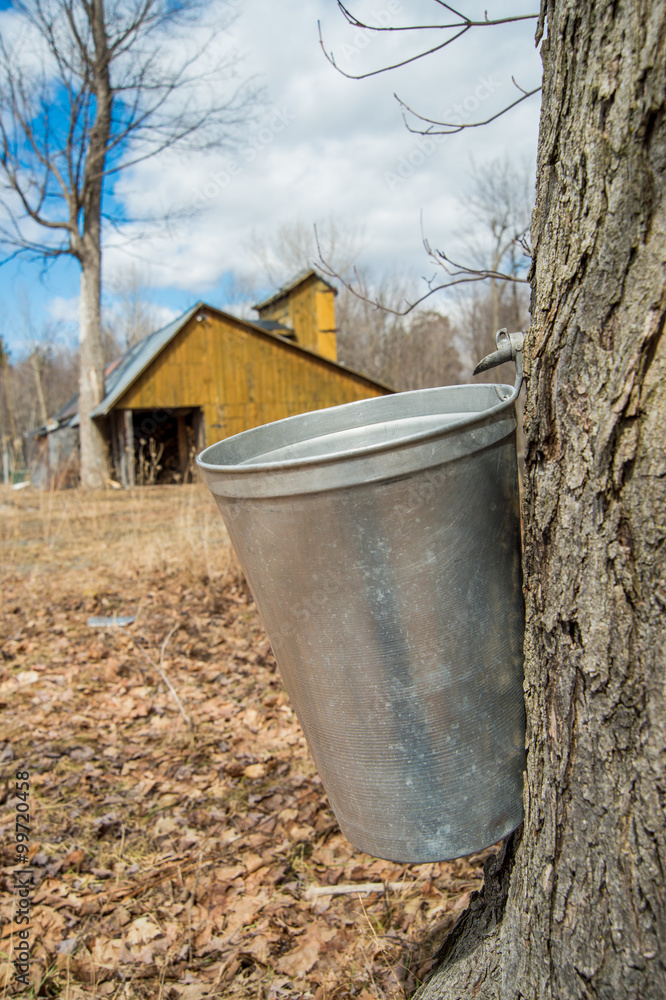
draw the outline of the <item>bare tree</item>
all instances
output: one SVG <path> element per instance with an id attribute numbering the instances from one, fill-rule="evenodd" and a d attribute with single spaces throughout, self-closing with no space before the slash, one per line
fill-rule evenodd
<path id="1" fill-rule="evenodd" d="M 18 457 L 22 455 L 22 440 L 19 432 L 14 403 L 15 395 L 13 375 L 10 363 L 10 357 L 4 338 L 0 337 L 0 366 L 2 370 L 3 378 L 0 387 L 0 417 L 2 421 L 1 428 L 3 471 L 3 479 L 8 476 L 10 464 L 13 470 Z"/>
<path id="2" fill-rule="evenodd" d="M 464 379 L 469 380 L 476 365 L 481 358 L 491 353 L 496 349 L 495 334 L 498 329 L 525 330 L 529 324 L 529 296 L 521 287 L 517 305 L 512 296 L 502 295 L 497 310 L 489 289 L 478 285 L 473 287 L 464 294 L 454 294 L 455 307 L 453 311 L 460 334 L 461 349 Z M 484 372 L 484 381 L 512 382 L 514 377 L 513 365 L 501 365 Z"/>
<path id="3" fill-rule="evenodd" d="M 248 242 L 248 249 L 258 265 L 263 278 L 271 287 L 279 287 L 300 271 L 309 269 L 316 265 L 319 257 L 318 246 L 323 248 L 326 256 L 340 273 L 348 274 L 359 257 L 363 240 L 362 233 L 359 228 L 334 216 L 330 216 L 314 225 L 303 220 L 296 220 L 282 224 L 271 234 L 258 235 L 255 231 Z"/>
<path id="4" fill-rule="evenodd" d="M 408 390 L 460 383 L 462 379 L 462 362 L 458 332 L 446 315 L 432 309 L 419 311 L 414 314 L 407 330 L 394 339 L 394 354 L 390 384 L 401 390 Z"/>
<path id="5" fill-rule="evenodd" d="M 109 285 L 114 297 L 113 304 L 103 310 L 103 327 L 118 346 L 119 351 L 126 351 L 137 342 L 158 328 L 159 322 L 157 311 L 151 302 L 146 300 L 143 291 L 149 280 L 147 268 L 136 261 L 131 261 L 127 266 L 115 274 Z"/>
<path id="6" fill-rule="evenodd" d="M 35 322 L 30 301 L 25 289 L 21 289 L 18 298 L 18 321 L 14 329 L 27 357 L 27 362 L 34 375 L 34 389 L 37 395 L 38 411 L 37 418 L 41 424 L 46 424 L 49 416 L 45 387 L 45 379 L 52 361 L 61 332 L 57 323 L 49 321 L 40 330 Z M 21 431 L 25 433 L 29 428 L 24 426 Z M 30 392 L 28 398 L 35 400 Z"/>
<path id="7" fill-rule="evenodd" d="M 471 218 L 472 225 L 464 242 L 474 265 L 489 272 L 488 282 L 492 307 L 491 324 L 493 332 L 500 328 L 500 308 L 510 291 L 511 303 L 514 319 L 510 326 L 519 328 L 522 312 L 519 301 L 520 286 L 517 281 L 506 282 L 495 276 L 501 272 L 513 278 L 525 278 L 531 258 L 526 248 L 526 238 L 529 232 L 533 201 L 529 194 L 534 182 L 524 165 L 516 165 L 508 156 L 479 165 L 472 163 L 469 187 L 459 202 Z"/>
<path id="8" fill-rule="evenodd" d="M 402 276 L 387 274 L 373 281 L 372 276 L 356 268 L 353 290 L 342 283 L 338 299 L 338 353 L 341 361 L 401 391 L 441 384 L 452 384 L 460 381 L 462 367 L 458 332 L 446 316 L 434 310 L 416 310 L 409 316 L 400 315 L 402 307 L 414 294 L 414 282 Z M 375 306 L 374 301 L 381 301 L 382 307 Z"/>
<path id="9" fill-rule="evenodd" d="M 529 322 L 529 292 L 526 277 L 531 258 L 529 244 L 529 228 L 533 202 L 531 195 L 533 180 L 525 164 L 516 164 L 507 157 L 479 165 L 472 163 L 468 186 L 458 199 L 461 211 L 466 219 L 461 235 L 461 246 L 471 268 L 490 275 L 487 281 L 458 286 L 451 291 L 456 304 L 456 317 L 460 327 L 465 377 L 470 376 L 478 360 L 495 351 L 495 332 L 503 327 L 513 330 L 524 330 Z M 514 379 L 507 365 L 485 372 L 484 378 L 489 381 L 510 382 Z M 494 275 L 504 273 L 521 280 L 507 281 Z"/>
<path id="10" fill-rule="evenodd" d="M 340 282 L 338 299 L 339 357 L 344 364 L 361 371 L 395 388 L 399 387 L 395 381 L 395 358 L 397 341 L 406 334 L 408 324 L 403 317 L 386 309 L 378 309 L 372 304 L 371 295 L 377 295 L 384 302 L 398 304 L 402 301 L 408 286 L 404 279 L 391 275 L 384 275 L 374 281 L 369 273 L 355 269 L 356 279 L 355 289 L 361 288 L 368 294 L 364 297 L 355 294 L 344 284 Z"/>
<path id="11" fill-rule="evenodd" d="M 5 477 L 11 472 L 25 467 L 26 435 L 39 424 L 45 424 L 76 393 L 78 361 L 77 352 L 67 342 L 59 325 L 50 321 L 42 329 L 34 322 L 25 299 L 13 327 L 19 343 L 16 357 L 12 357 L 0 337 L 0 365 L 2 372 L 0 383 L 0 448 L 2 452 L 3 472 Z"/>
<path id="12" fill-rule="evenodd" d="M 0 176 L 4 183 L 0 237 L 11 256 L 20 253 L 46 260 L 69 254 L 81 265 L 79 400 L 82 486 L 101 487 L 109 476 L 104 436 L 89 415 L 105 393 L 100 311 L 102 246 L 105 227 L 117 227 L 126 220 L 109 197 L 113 177 L 141 161 L 177 147 L 202 148 L 223 143 L 237 125 L 246 120 L 253 95 L 248 86 L 229 85 L 235 58 L 222 55 L 217 44 L 230 19 L 223 6 L 190 0 L 175 4 L 166 0 L 19 0 L 4 17 L 6 30 L 0 43 Z"/>

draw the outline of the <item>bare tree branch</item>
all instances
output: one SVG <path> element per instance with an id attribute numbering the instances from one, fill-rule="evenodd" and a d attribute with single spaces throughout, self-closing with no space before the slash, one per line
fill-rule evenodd
<path id="1" fill-rule="evenodd" d="M 361 80 L 402 67 L 442 50 L 474 28 L 491 27 L 521 21 L 539 19 L 538 13 L 493 19 L 488 19 L 487 12 L 484 20 L 473 20 L 441 0 L 433 1 L 458 19 L 450 23 L 420 25 L 394 26 L 371 25 L 356 18 L 341 1 L 337 0 L 337 5 L 350 25 L 363 30 L 377 32 L 408 32 L 428 30 L 453 30 L 455 34 L 438 44 L 397 62 L 383 67 L 360 74 L 350 74 L 337 65 L 333 53 L 328 51 L 324 43 L 321 23 L 318 21 L 319 40 L 324 56 L 339 73 L 348 79 Z"/>
<path id="2" fill-rule="evenodd" d="M 520 277 L 514 251 L 519 247 L 526 256 L 531 256 L 526 229 L 514 230 L 506 240 L 510 224 L 508 218 L 493 220 L 493 236 L 496 242 L 494 250 L 494 266 L 476 268 L 455 262 L 445 252 L 433 249 L 422 233 L 423 244 L 428 255 L 447 275 L 447 279 L 438 281 L 435 276 L 425 280 L 429 290 L 411 302 L 406 301 L 402 309 L 389 306 L 379 296 L 367 294 L 356 268 L 353 280 L 340 274 L 323 255 L 315 229 L 320 269 L 361 301 L 377 309 L 401 316 L 407 315 L 437 292 L 457 286 L 489 280 L 496 299 L 498 282 L 506 282 L 514 286 L 527 283 L 527 278 Z M 326 50 L 320 23 L 318 21 L 320 45 L 326 58 L 338 72 L 349 79 L 360 80 L 399 68 L 442 50 L 474 28 L 495 26 L 527 20 L 537 20 L 537 45 L 543 25 L 545 0 L 541 0 L 541 8 L 539 13 L 491 19 L 485 10 L 483 20 L 475 20 L 462 13 L 444 0 L 432 0 L 455 19 L 436 24 L 399 26 L 369 24 L 356 17 L 341 0 L 337 0 L 338 7 L 347 21 L 352 27 L 366 31 L 378 32 L 449 31 L 454 33 L 444 41 L 413 55 L 378 69 L 359 74 L 349 74 L 336 65 L 334 56 Z M 412 108 L 395 93 L 394 96 L 400 105 L 407 130 L 413 134 L 426 135 L 446 135 L 489 124 L 541 90 L 541 86 L 528 90 L 519 85 L 513 76 L 511 81 L 522 96 L 483 121 L 466 123 L 440 121 L 421 114 Z M 408 113 L 429 127 L 423 129 L 413 128 L 407 118 Z M 509 250 L 511 272 L 502 271 L 499 266 Z"/>
<path id="3" fill-rule="evenodd" d="M 427 118 L 414 110 L 395 93 L 394 96 L 400 105 L 403 112 L 403 120 L 408 131 L 414 134 L 425 135 L 450 135 L 455 134 L 465 129 L 480 127 L 491 123 L 509 111 L 528 98 L 541 91 L 541 85 L 530 91 L 523 91 L 523 96 L 516 100 L 485 120 L 468 123 L 457 123 L 437 121 Z M 431 125 L 426 129 L 416 129 L 411 127 L 407 119 L 405 112 L 409 113 L 419 120 Z M 431 126 L 442 126 L 435 129 Z"/>
<path id="4" fill-rule="evenodd" d="M 450 275 L 450 280 L 435 283 L 435 278 L 422 278 L 428 286 L 428 291 L 413 301 L 405 301 L 405 306 L 401 309 L 389 306 L 377 296 L 368 294 L 364 289 L 365 284 L 356 266 L 353 267 L 354 281 L 342 275 L 324 258 L 317 236 L 318 256 L 318 268 L 327 276 L 334 279 L 359 299 L 379 310 L 398 316 L 406 316 L 437 292 L 459 285 L 493 279 L 523 284 L 527 283 L 527 279 L 488 269 L 476 269 L 457 264 L 451 260 L 441 251 L 433 251 L 425 239 L 424 244 L 427 254 Z"/>

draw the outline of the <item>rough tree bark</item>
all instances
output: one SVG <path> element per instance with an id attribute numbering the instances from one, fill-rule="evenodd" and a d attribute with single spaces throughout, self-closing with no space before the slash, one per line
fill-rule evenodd
<path id="1" fill-rule="evenodd" d="M 105 487 L 109 476 L 109 460 L 106 442 L 100 427 L 89 416 L 104 397 L 104 357 L 100 334 L 101 328 L 101 248 L 99 245 L 81 258 L 79 350 L 80 367 L 79 383 L 80 453 L 81 486 L 86 489 L 100 489 Z"/>
<path id="2" fill-rule="evenodd" d="M 108 41 L 103 0 L 92 0 L 90 21 L 94 54 L 92 91 L 95 97 L 95 120 L 90 132 L 88 155 L 86 161 L 83 203 L 80 207 L 83 224 L 82 232 L 75 230 L 72 234 L 72 247 L 81 265 L 80 300 L 80 332 L 79 337 L 80 371 L 79 394 L 81 487 L 87 488 L 104 488 L 109 477 L 109 459 L 106 442 L 101 429 L 89 415 L 104 397 L 104 359 L 101 335 L 101 228 L 103 181 L 110 135 L 113 96 L 110 82 Z"/>
<path id="3" fill-rule="evenodd" d="M 444 947 L 438 972 L 416 995 L 421 1000 L 472 998 L 567 1000 L 654 1000 L 666 996 L 666 820 L 666 698 L 663 637 L 666 602 L 666 203 L 666 6 L 662 0 L 543 0 L 549 35 L 543 46 L 544 88 L 538 155 L 537 201 L 533 219 L 533 323 L 526 345 L 527 376 L 525 529 L 527 766 L 524 827 L 488 869 L 485 888 Z"/>

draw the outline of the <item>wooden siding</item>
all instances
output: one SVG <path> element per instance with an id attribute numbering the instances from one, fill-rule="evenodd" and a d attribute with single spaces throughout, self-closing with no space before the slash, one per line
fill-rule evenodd
<path id="1" fill-rule="evenodd" d="M 254 426 L 311 410 L 386 394 L 386 390 L 366 379 L 304 352 L 275 336 L 250 329 L 240 322 L 212 310 L 202 309 L 200 321 L 193 317 L 119 400 L 114 409 L 170 409 L 196 406 L 203 410 L 206 445 Z"/>
<path id="2" fill-rule="evenodd" d="M 316 275 L 311 275 L 298 285 L 292 288 L 282 296 L 259 310 L 260 318 L 268 320 L 274 320 L 294 329 L 296 343 L 331 360 L 337 360 L 337 353 L 335 319 L 335 291 Z"/>
<path id="3" fill-rule="evenodd" d="M 333 360 L 337 360 L 337 341 L 335 311 L 335 293 L 322 282 L 315 290 L 315 309 L 317 336 L 317 351 L 324 356 Z"/>

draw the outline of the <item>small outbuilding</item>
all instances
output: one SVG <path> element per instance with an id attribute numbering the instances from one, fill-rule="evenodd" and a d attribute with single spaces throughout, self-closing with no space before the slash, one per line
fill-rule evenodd
<path id="1" fill-rule="evenodd" d="M 145 337 L 106 369 L 105 397 L 92 414 L 106 434 L 116 479 L 124 486 L 152 483 L 189 481 L 194 472 L 194 456 L 206 445 L 261 424 L 308 411 L 389 393 L 393 390 L 336 362 L 335 289 L 314 271 L 309 271 L 256 306 L 257 320 L 242 319 L 200 302 L 164 328 Z M 78 415 L 75 399 L 47 426 L 33 433 L 32 480 L 45 487 L 63 476 L 64 463 L 71 469 L 76 450 Z"/>

